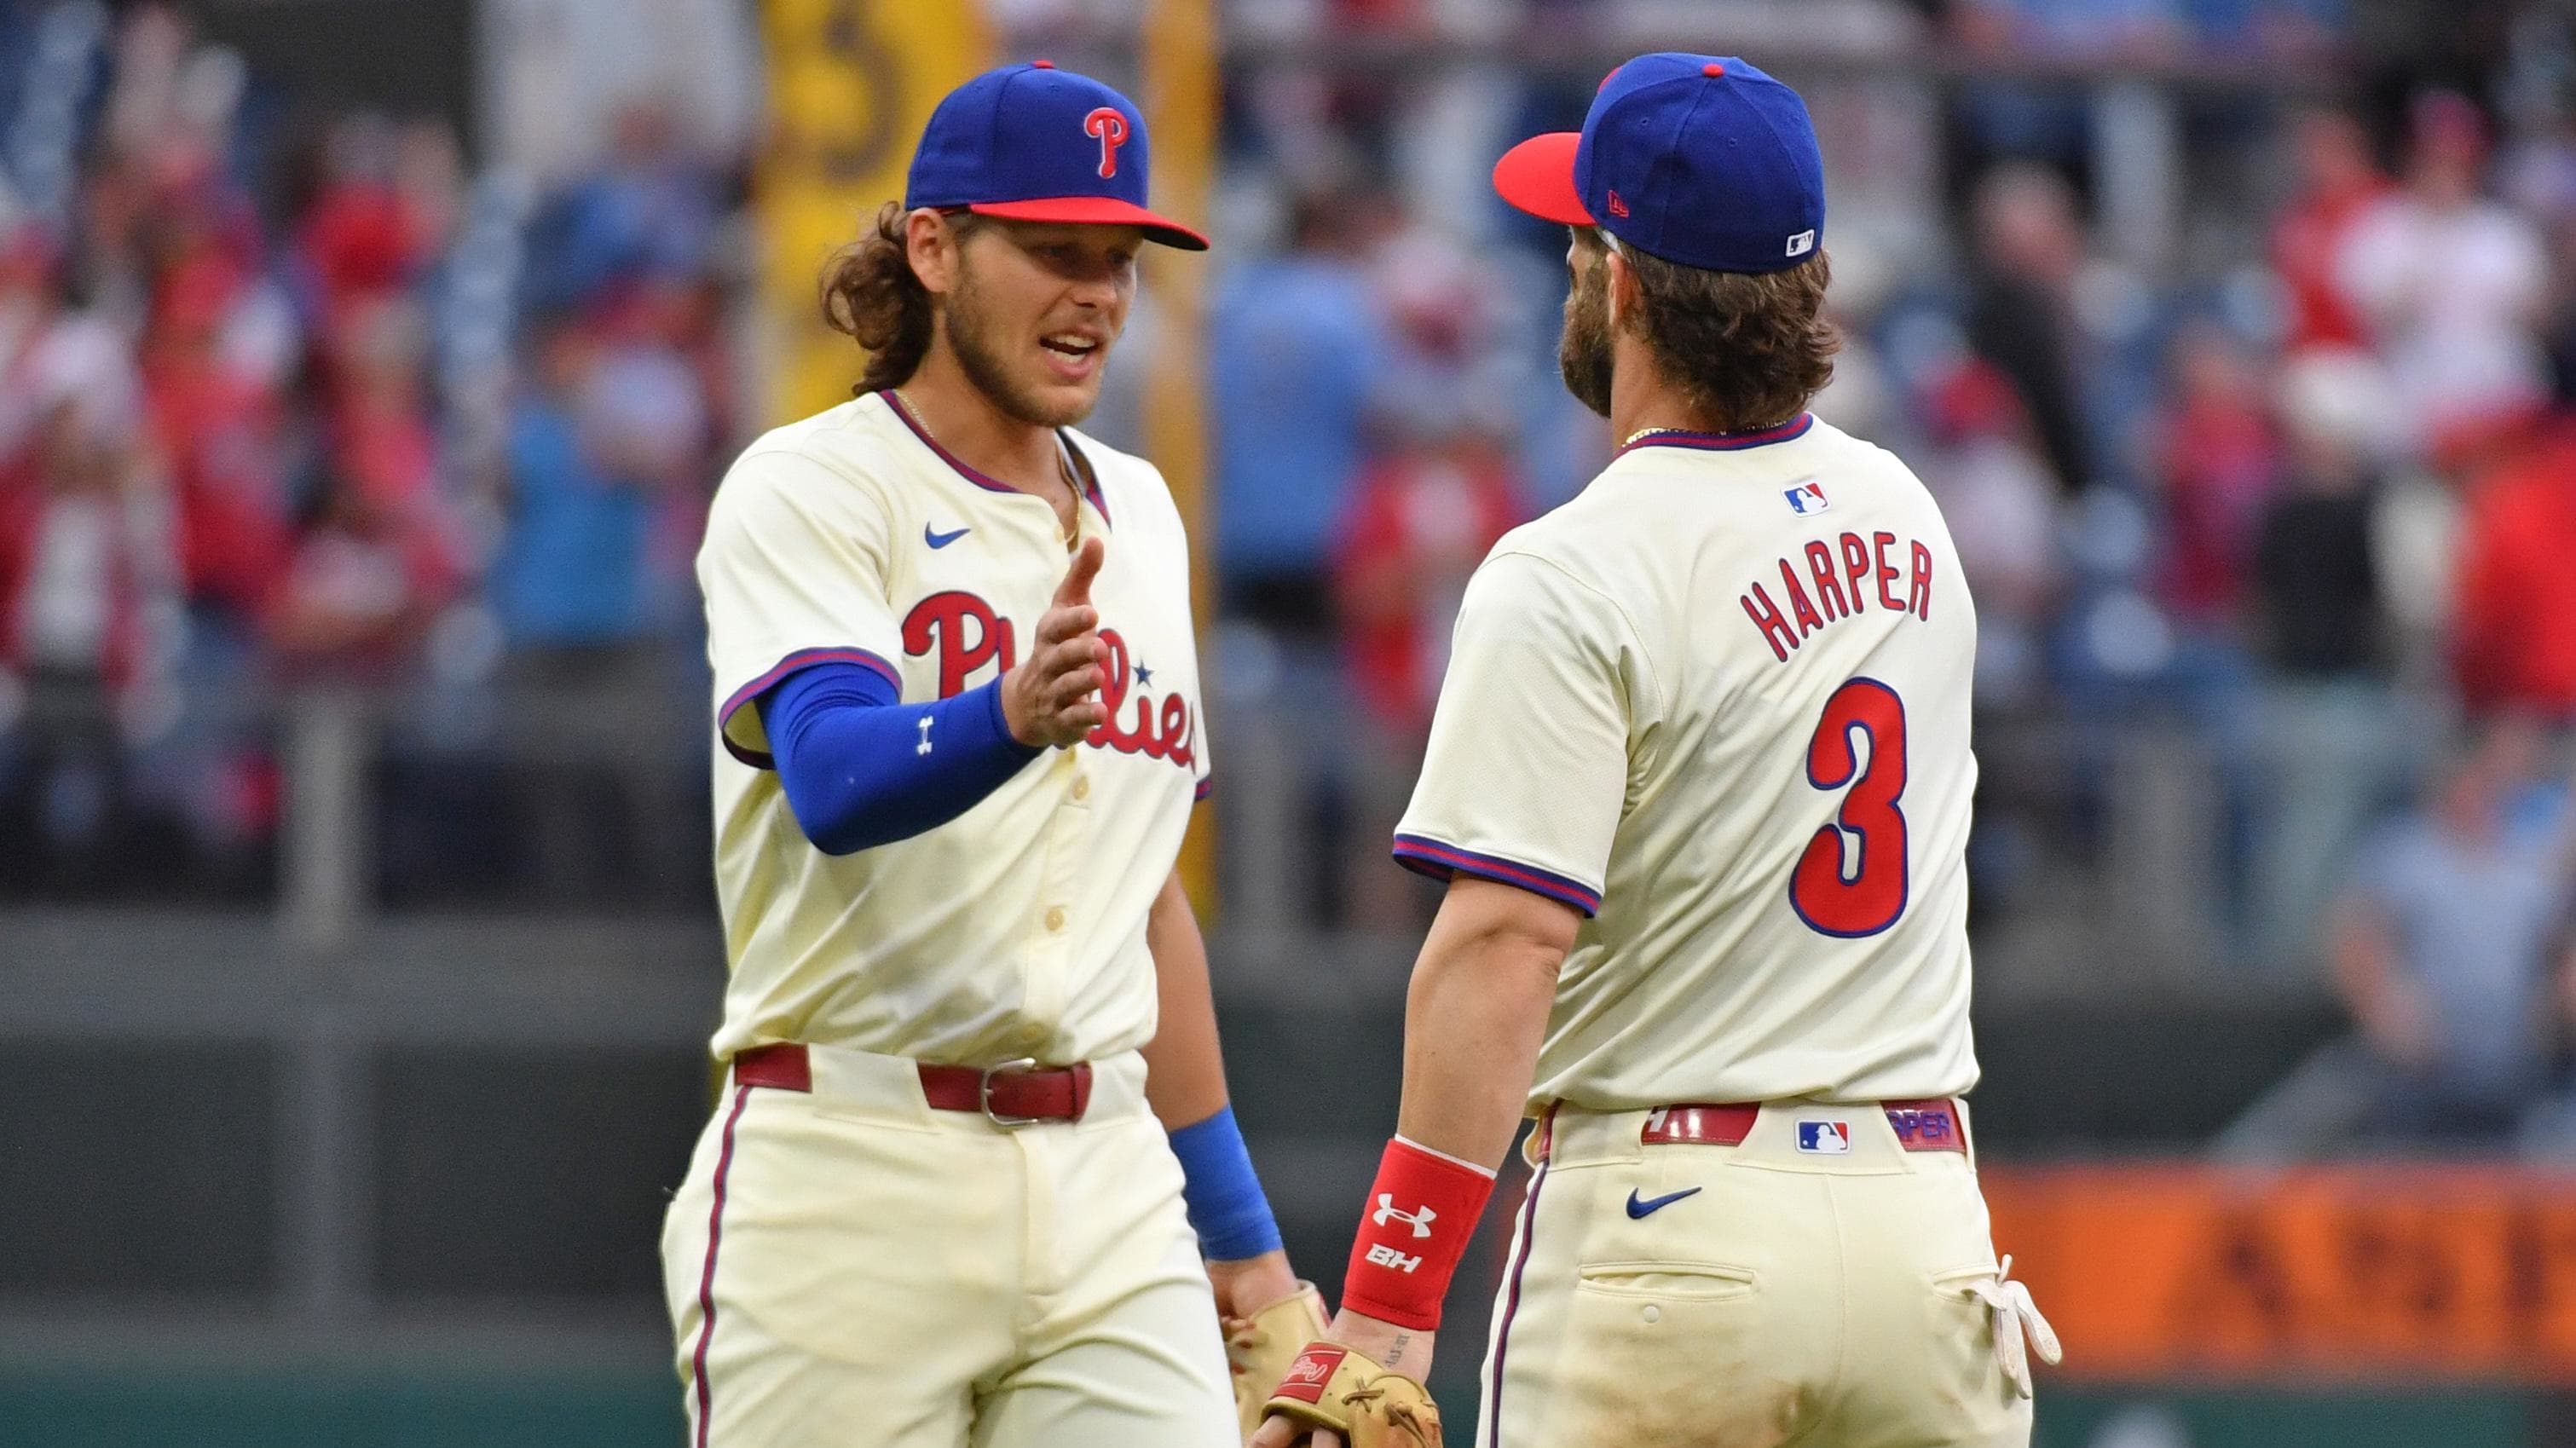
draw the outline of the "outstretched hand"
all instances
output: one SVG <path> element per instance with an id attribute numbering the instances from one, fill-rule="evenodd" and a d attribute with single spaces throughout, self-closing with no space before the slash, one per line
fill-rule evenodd
<path id="1" fill-rule="evenodd" d="M 1106 708 L 1097 696 L 1106 678 L 1110 650 L 1098 633 L 1099 614 L 1090 601 L 1090 589 L 1105 560 L 1105 543 L 1097 537 L 1084 540 L 1037 627 L 1033 652 L 1008 672 L 1001 682 L 1001 701 L 1006 724 L 1015 740 L 1032 747 L 1071 746 L 1106 721 Z"/>

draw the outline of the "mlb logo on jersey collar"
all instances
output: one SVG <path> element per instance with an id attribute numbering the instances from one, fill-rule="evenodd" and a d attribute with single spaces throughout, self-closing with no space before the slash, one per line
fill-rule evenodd
<path id="1" fill-rule="evenodd" d="M 1785 491 L 1784 496 L 1792 512 L 1801 515 L 1811 515 L 1825 511 L 1831 506 L 1819 482 L 1809 480 Z"/>
<path id="2" fill-rule="evenodd" d="M 1847 1122 L 1838 1121 L 1804 1121 L 1797 1123 L 1797 1148 L 1801 1153 L 1828 1155 L 1848 1155 L 1851 1149 L 1850 1132 Z"/>

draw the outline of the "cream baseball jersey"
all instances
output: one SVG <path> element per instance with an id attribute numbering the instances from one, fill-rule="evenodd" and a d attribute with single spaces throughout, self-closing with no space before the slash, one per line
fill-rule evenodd
<path id="1" fill-rule="evenodd" d="M 953 821 L 910 838 L 836 858 L 806 840 L 772 771 L 755 697 L 801 665 L 850 661 L 886 674 L 906 702 L 940 699 L 993 680 L 1015 663 L 1070 564 L 1067 539 L 1051 504 L 979 474 L 946 452 L 892 394 L 878 392 L 767 434 L 744 452 L 717 491 L 697 569 L 706 600 L 719 736 L 714 779 L 717 884 L 732 972 L 715 1055 L 785 1039 L 961 1064 L 1091 1060 L 1144 1045 L 1155 1029 L 1156 994 L 1145 924 L 1208 775 L 1183 526 L 1160 475 L 1150 464 L 1067 430 L 1067 454 L 1090 479 L 1079 507 L 1079 536 L 1103 535 L 1107 555 L 1091 593 L 1112 658 L 1102 695 L 1111 719 L 1076 747 L 1047 751 Z M 941 743 L 926 726 L 918 750 Z"/>
<path id="2" fill-rule="evenodd" d="M 1926 489 L 1893 455 L 1806 416 L 1769 432 L 1730 435 L 1652 434 L 1625 449 L 1575 500 L 1504 537 L 1473 577 L 1463 604 L 1423 771 L 1395 844 L 1401 862 L 1436 876 L 1462 871 L 1515 883 L 1574 905 L 1588 916 L 1563 967 L 1531 1098 L 1599 1110 L 1804 1097 L 1854 1101 L 1944 1095 L 1973 1085 L 1964 857 L 1976 771 L 1969 740 L 1975 617 L 1946 527 Z"/>

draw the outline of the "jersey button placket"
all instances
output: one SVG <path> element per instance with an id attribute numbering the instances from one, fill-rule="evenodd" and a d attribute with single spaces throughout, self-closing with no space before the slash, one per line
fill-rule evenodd
<path id="1" fill-rule="evenodd" d="M 1048 839 L 1037 898 L 1036 941 L 1029 951 L 1023 1010 L 1030 1023 L 1053 1029 L 1061 1026 L 1069 990 L 1067 978 L 1073 934 L 1070 902 L 1074 899 L 1083 855 L 1089 847 L 1089 806 L 1073 802 L 1067 776 L 1079 777 L 1084 770 L 1075 755 L 1079 747 L 1058 751 L 1051 767 L 1058 771 L 1056 803 L 1047 826 Z"/>

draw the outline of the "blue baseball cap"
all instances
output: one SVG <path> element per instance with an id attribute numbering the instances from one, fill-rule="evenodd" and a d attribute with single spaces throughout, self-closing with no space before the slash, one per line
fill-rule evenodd
<path id="1" fill-rule="evenodd" d="M 1042 60 L 985 72 L 953 90 L 935 108 L 916 151 L 907 179 L 906 208 L 964 208 L 979 214 L 1020 220 L 1140 226 L 1151 241 L 1188 250 L 1207 250 L 1207 237 L 1147 208 L 1149 151 L 1144 119 L 1132 102 L 1111 87 Z"/>
<path id="2" fill-rule="evenodd" d="M 1752 273 L 1779 271 L 1802 262 L 1821 246 L 1825 206 L 1821 156 L 1807 109 L 1794 90 L 1739 58 L 1667 52 L 1640 56 L 1619 67 L 1601 85 L 1580 131 L 1535 136 L 1507 152 L 1493 169 L 1494 186 L 1506 201 L 1522 211 L 1560 224 L 1597 226 L 1625 245 L 1670 262 L 1710 270 Z"/>

